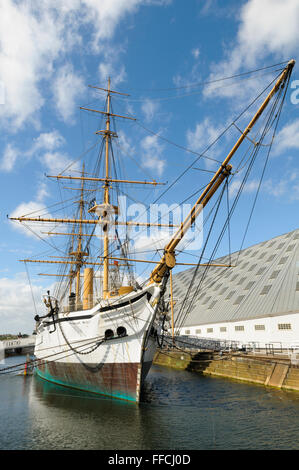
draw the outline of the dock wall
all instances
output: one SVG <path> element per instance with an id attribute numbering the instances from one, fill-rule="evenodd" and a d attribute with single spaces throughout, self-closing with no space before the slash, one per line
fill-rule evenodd
<path id="1" fill-rule="evenodd" d="M 188 352 L 160 350 L 156 353 L 154 364 L 170 367 L 183 370 L 194 371 L 206 375 L 222 377 L 245 382 L 258 384 L 275 388 L 288 390 L 299 391 L 299 366 L 291 364 L 291 361 L 287 358 L 264 357 L 266 356 L 259 357 L 237 353 L 231 354 L 223 354 L 207 352 Z"/>

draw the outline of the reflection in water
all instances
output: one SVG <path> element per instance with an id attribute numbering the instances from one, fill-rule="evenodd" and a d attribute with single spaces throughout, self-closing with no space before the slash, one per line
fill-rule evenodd
<path id="1" fill-rule="evenodd" d="M 0 391 L 0 449 L 106 449 L 111 450 L 136 449 L 140 450 L 179 449 L 295 449 L 299 447 L 299 437 L 297 432 L 299 424 L 299 395 L 225 380 L 201 376 L 195 373 L 177 371 L 156 366 L 151 370 L 142 394 L 141 405 L 85 393 L 55 385 L 36 377 L 12 376 L 2 376 Z"/>

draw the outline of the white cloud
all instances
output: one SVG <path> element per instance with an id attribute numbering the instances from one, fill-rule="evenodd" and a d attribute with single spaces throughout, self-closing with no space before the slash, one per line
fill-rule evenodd
<path id="1" fill-rule="evenodd" d="M 199 153 L 203 152 L 209 144 L 210 145 L 218 137 L 223 129 L 215 127 L 209 118 L 205 118 L 201 123 L 197 123 L 194 130 L 187 130 L 186 139 L 187 137 L 187 146 L 192 150 Z M 214 145 L 209 151 L 206 156 L 212 158 L 217 158 L 221 150 L 219 146 Z M 204 159 L 205 165 L 209 168 L 213 166 L 214 162 L 208 159 Z"/>
<path id="2" fill-rule="evenodd" d="M 26 121 L 36 122 L 36 115 L 45 102 L 39 88 L 38 82 L 49 75 L 54 61 L 63 47 L 59 21 L 55 24 L 53 16 L 48 10 L 42 7 L 36 12 L 32 2 L 5 0 L 0 3 L 0 76 L 5 88 L 5 103 L 1 108 L 1 117 L 6 119 L 13 118 L 15 128 L 19 127 Z"/>
<path id="3" fill-rule="evenodd" d="M 78 164 L 70 159 L 68 155 L 61 152 L 47 152 L 42 155 L 41 160 L 42 162 L 50 172 L 54 173 L 54 174 L 63 172 L 63 171 L 72 167 L 73 170 L 78 168 Z"/>
<path id="4" fill-rule="evenodd" d="M 101 40 L 113 37 L 116 26 L 127 13 L 134 13 L 139 5 L 142 3 L 141 0 L 101 0 L 101 3 L 97 0 L 83 0 L 83 2 L 88 8 L 86 12 L 86 16 L 90 22 L 94 24 L 94 35 L 93 46 L 97 51 Z"/>
<path id="5" fill-rule="evenodd" d="M 134 250 L 137 252 L 143 252 L 147 250 L 155 250 L 163 249 L 170 240 L 172 235 L 168 231 L 158 230 L 154 230 L 150 236 L 142 235 L 138 235 L 134 241 Z"/>
<path id="6" fill-rule="evenodd" d="M 272 155 L 277 155 L 281 154 L 287 150 L 295 149 L 299 149 L 299 118 L 290 123 L 284 126 L 278 133 L 275 139 L 273 148 Z"/>
<path id="7" fill-rule="evenodd" d="M 299 172 L 296 170 L 288 170 L 284 177 L 278 178 L 269 178 L 262 182 L 261 187 L 261 192 L 272 197 L 276 198 L 280 198 L 283 196 L 286 201 L 291 202 L 299 200 L 299 186 L 298 182 L 299 176 Z M 244 194 L 256 193 L 259 187 L 260 181 L 256 179 L 254 179 L 247 182 L 243 189 Z M 230 185 L 229 194 L 231 198 L 236 196 L 241 184 L 242 180 L 240 179 L 234 179 Z"/>
<path id="8" fill-rule="evenodd" d="M 136 154 L 135 153 L 135 148 L 132 144 L 131 140 L 128 137 L 123 131 L 119 131 L 118 133 L 118 137 L 117 142 L 118 143 L 120 148 L 124 153 L 124 154 L 128 156 Z"/>
<path id="9" fill-rule="evenodd" d="M 199 48 L 196 48 L 192 49 L 191 53 L 196 60 L 197 60 L 200 54 L 200 52 Z"/>
<path id="10" fill-rule="evenodd" d="M 66 64 L 59 69 L 53 85 L 54 99 L 57 109 L 59 114 L 65 122 L 73 122 L 73 118 L 78 97 L 83 94 L 84 88 L 84 82 L 82 78 L 75 73 L 72 64 Z"/>
<path id="11" fill-rule="evenodd" d="M 41 150 L 53 150 L 59 148 L 65 144 L 65 140 L 61 134 L 56 130 L 54 130 L 54 131 L 46 133 L 41 133 L 36 139 L 35 138 L 32 146 L 27 152 L 27 154 L 33 155 L 37 152 Z"/>
<path id="12" fill-rule="evenodd" d="M 5 147 L 4 153 L 2 159 L 0 163 L 0 170 L 4 171 L 5 172 L 11 172 L 14 167 L 16 161 L 19 155 L 19 151 L 10 144 L 7 144 L 6 149 Z"/>
<path id="13" fill-rule="evenodd" d="M 249 66 L 254 65 L 258 59 L 271 53 L 285 57 L 289 54 L 296 52 L 299 38 L 299 4 L 297 0 L 263 0 L 263 2 L 256 0 L 250 0 L 244 6 L 241 13 L 241 25 L 238 34 L 238 43 L 237 48 L 232 52 Z"/>
<path id="14" fill-rule="evenodd" d="M 22 217 L 30 217 L 34 218 L 42 215 L 42 217 L 51 218 L 51 215 L 48 211 L 46 207 L 42 202 L 44 195 L 38 191 L 36 201 L 23 202 L 17 206 L 17 207 L 9 216 L 13 218 Z M 36 237 L 35 233 L 40 237 L 44 236 L 40 231 L 45 231 L 45 227 L 41 223 L 35 222 L 27 222 L 11 221 L 12 227 L 17 230 L 29 237 Z"/>
<path id="15" fill-rule="evenodd" d="M 141 108 L 145 116 L 146 121 L 152 121 L 156 114 L 159 108 L 159 104 L 156 102 L 149 99 L 146 99 L 142 105 L 142 107 Z"/>
<path id="16" fill-rule="evenodd" d="M 209 80 L 232 76 L 242 69 L 250 70 L 261 64 L 265 65 L 265 59 L 270 55 L 274 56 L 278 62 L 287 58 L 291 59 L 293 54 L 296 54 L 299 37 L 299 4 L 297 0 L 254 0 L 248 0 L 241 10 L 239 17 L 240 23 L 236 39 L 232 45 L 226 45 L 225 59 L 217 64 L 213 64 L 213 71 L 210 76 Z M 260 79 L 253 77 L 248 81 L 241 80 L 235 86 L 230 86 L 228 82 L 205 87 L 204 96 L 214 98 L 218 96 L 229 98 L 234 98 L 234 105 L 238 100 L 250 99 L 250 95 L 257 94 L 257 90 L 263 88 Z M 262 81 L 265 85 L 265 77 Z"/>
<path id="17" fill-rule="evenodd" d="M 155 173 L 161 176 L 164 170 L 166 164 L 165 160 L 161 158 L 163 151 L 163 146 L 159 143 L 158 136 L 154 135 L 155 136 L 148 136 L 144 138 L 141 142 L 141 147 L 143 152 L 142 163 L 144 167 L 155 171 Z"/>
<path id="18" fill-rule="evenodd" d="M 31 283 L 32 290 L 31 290 L 27 276 L 25 273 L 17 273 L 15 277 L 11 279 L 4 277 L 0 279 L 0 330 L 4 333 L 18 334 L 20 332 L 30 334 L 33 332 L 35 325 L 34 317 L 36 313 L 35 312 L 32 296 L 33 293 L 37 310 L 39 314 L 44 313 L 44 309 L 41 301 L 41 297 L 45 290 L 42 286 Z"/>
<path id="19" fill-rule="evenodd" d="M 149 4 L 164 5 L 169 2 L 161 0 L 157 2 L 140 0 L 41 0 L 37 3 L 26 0 L 0 0 L 0 79 L 4 83 L 5 99 L 5 104 L 1 105 L 0 114 L 1 119 L 8 129 L 16 131 L 26 123 L 37 127 L 39 123 L 39 114 L 45 104 L 49 87 L 44 84 L 52 83 L 55 70 L 60 63 L 68 59 L 73 49 L 88 47 L 89 53 L 100 52 L 104 54 L 107 49 L 108 41 L 112 39 L 117 25 L 128 15 L 133 15 L 142 4 Z M 58 71 L 54 87 L 58 102 L 58 110 L 62 118 L 68 121 L 73 117 L 73 106 L 82 84 L 82 79 L 67 65 Z M 117 67 L 117 61 L 109 60 L 105 56 L 100 68 L 101 77 L 111 73 L 117 84 L 124 79 L 125 70 L 123 65 Z M 67 88 L 69 81 L 73 82 L 73 87 Z M 89 42 L 92 36 L 92 48 Z M 86 31 L 91 32 L 86 37 Z M 14 126 L 9 126 L 11 120 Z M 65 78 L 64 84 L 61 77 Z M 85 35 L 83 41 L 83 30 Z"/>
<path id="20" fill-rule="evenodd" d="M 108 60 L 101 63 L 100 62 L 99 69 L 99 73 L 100 81 L 106 84 L 108 80 L 109 76 L 110 77 L 112 84 L 112 88 L 125 80 L 126 76 L 125 67 L 122 65 L 115 64 L 113 60 Z"/>
<path id="21" fill-rule="evenodd" d="M 254 179 L 255 180 L 248 181 L 245 185 L 242 191 L 245 193 L 249 194 L 257 191 L 257 190 L 259 186 L 259 181 Z M 237 193 L 241 185 L 242 181 L 241 179 L 234 179 L 230 185 L 229 188 L 229 195 L 232 199 L 232 197 L 236 196 Z"/>
<path id="22" fill-rule="evenodd" d="M 46 133 L 41 133 L 38 137 L 34 139 L 32 145 L 26 150 L 21 150 L 10 144 L 7 145 L 4 151 L 0 165 L 0 171 L 9 172 L 13 170 L 18 158 L 21 158 L 29 160 L 38 157 L 42 163 L 46 165 L 48 169 L 54 169 L 56 171 L 60 171 L 70 164 L 71 160 L 66 156 L 62 154 L 59 155 L 54 153 L 49 153 L 59 148 L 65 144 L 65 140 L 61 134 L 56 130 Z"/>

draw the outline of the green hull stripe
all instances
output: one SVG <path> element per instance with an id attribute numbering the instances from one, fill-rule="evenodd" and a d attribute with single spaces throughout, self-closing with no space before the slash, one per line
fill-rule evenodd
<path id="1" fill-rule="evenodd" d="M 40 370 L 36 367 L 35 370 L 36 374 L 41 378 L 55 384 L 62 386 L 79 390 L 100 395 L 107 396 L 118 399 L 120 399 L 136 403 L 136 398 L 116 392 L 111 393 L 107 393 L 107 391 L 101 391 L 101 390 L 86 386 L 87 387 L 81 388 L 84 387 L 80 384 L 81 385 L 72 384 L 62 381 L 53 377 L 50 373 L 46 372 L 45 373 Z"/>

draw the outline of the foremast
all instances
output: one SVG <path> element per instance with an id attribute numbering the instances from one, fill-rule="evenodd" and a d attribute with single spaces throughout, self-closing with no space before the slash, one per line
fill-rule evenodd
<path id="1" fill-rule="evenodd" d="M 110 246 L 109 237 L 109 225 L 118 225 L 148 227 L 152 225 L 157 227 L 172 226 L 158 223 L 156 224 L 110 220 L 110 216 L 111 212 L 118 213 L 119 207 L 111 205 L 110 190 L 113 183 L 125 183 L 134 184 L 151 185 L 155 187 L 162 184 L 155 181 L 142 181 L 118 179 L 110 176 L 110 149 L 112 138 L 117 138 L 117 133 L 111 130 L 111 117 L 123 118 L 135 121 L 137 119 L 127 116 L 119 115 L 111 112 L 111 94 L 128 95 L 111 89 L 111 81 L 109 76 L 107 88 L 91 87 L 106 92 L 107 96 L 107 103 L 106 110 L 104 111 L 82 107 L 80 109 L 101 114 L 106 116 L 106 124 L 105 129 L 96 131 L 96 134 L 101 135 L 105 142 L 104 177 L 93 177 L 85 176 L 85 169 L 83 164 L 82 176 L 75 177 L 71 176 L 57 175 L 54 176 L 48 175 L 49 178 L 74 180 L 81 181 L 81 197 L 79 203 L 79 217 L 71 219 L 63 218 L 54 218 L 32 217 L 23 216 L 21 217 L 10 217 L 10 220 L 16 220 L 20 222 L 51 222 L 57 224 L 73 224 L 73 230 L 71 233 L 53 232 L 49 232 L 48 235 L 72 235 L 71 249 L 68 254 L 73 258 L 65 257 L 64 261 L 44 260 L 30 260 L 32 259 L 20 260 L 23 262 L 61 264 L 70 264 L 69 274 L 53 274 L 53 276 L 69 277 L 70 282 L 69 289 L 70 296 L 72 296 L 72 284 L 74 279 L 76 279 L 76 290 L 75 299 L 76 305 L 80 307 L 81 287 L 80 278 L 82 265 L 103 266 L 102 287 L 102 295 L 104 299 L 110 297 L 109 274 L 110 261 L 114 258 L 108 255 Z M 91 262 L 85 258 L 90 254 L 82 249 L 82 238 L 86 236 L 91 237 L 95 235 L 83 233 L 83 225 L 94 226 L 98 224 L 102 225 L 103 237 L 103 256 L 101 256 L 101 262 Z M 97 220 L 83 218 L 84 204 L 84 181 L 103 183 L 103 200 L 101 204 L 96 204 L 88 212 L 98 214 Z M 74 237 L 77 237 L 77 243 L 75 251 L 74 250 Z M 128 287 L 124 287 L 123 292 L 128 291 Z M 122 258 L 126 263 L 129 259 Z"/>

